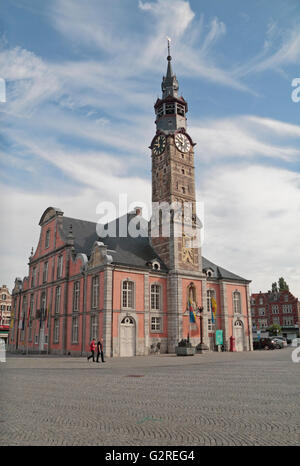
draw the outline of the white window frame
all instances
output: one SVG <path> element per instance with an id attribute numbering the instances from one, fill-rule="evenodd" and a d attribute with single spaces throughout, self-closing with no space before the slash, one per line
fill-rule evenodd
<path id="1" fill-rule="evenodd" d="M 57 286 L 55 290 L 55 305 L 54 314 L 56 315 L 60 314 L 61 302 L 61 286 Z"/>
<path id="2" fill-rule="evenodd" d="M 49 228 L 46 232 L 45 239 L 45 249 L 48 249 L 50 245 L 50 237 L 51 231 Z"/>
<path id="3" fill-rule="evenodd" d="M 49 265 L 48 261 L 45 261 L 43 267 L 43 283 L 46 283 L 48 280 L 48 267 Z"/>
<path id="4" fill-rule="evenodd" d="M 73 312 L 79 312 L 80 304 L 80 281 L 78 280 L 79 281 L 75 281 L 73 287 Z"/>
<path id="5" fill-rule="evenodd" d="M 57 261 L 57 279 L 61 278 L 63 274 L 63 256 L 61 253 L 59 256 L 58 254 Z"/>
<path id="6" fill-rule="evenodd" d="M 55 317 L 54 320 L 54 325 L 53 338 L 53 342 L 54 344 L 58 344 L 59 343 L 60 329 L 60 321 L 59 317 Z"/>
<path id="7" fill-rule="evenodd" d="M 91 307 L 93 309 L 98 309 L 99 305 L 99 275 L 95 275 L 93 276 L 92 277 L 91 283 L 92 287 L 91 289 L 92 293 L 91 298 L 92 298 Z"/>
<path id="8" fill-rule="evenodd" d="M 135 307 L 135 282 L 130 279 L 127 279 L 122 281 L 122 296 L 121 294 L 122 299 L 121 303 L 122 305 L 122 309 L 134 309 Z"/>
<path id="9" fill-rule="evenodd" d="M 73 316 L 72 319 L 72 344 L 78 344 L 79 342 L 79 317 L 77 316 Z"/>
<path id="10" fill-rule="evenodd" d="M 150 290 L 150 308 L 152 312 L 158 312 L 162 310 L 162 296 L 161 285 L 157 283 L 151 283 Z"/>
<path id="11" fill-rule="evenodd" d="M 97 339 L 98 341 L 98 315 L 96 314 L 91 314 L 90 323 L 90 342 L 94 337 L 96 341 Z"/>
<path id="12" fill-rule="evenodd" d="M 240 291 L 236 290 L 233 293 L 232 300 L 233 298 L 233 310 L 234 314 L 241 314 L 242 312 L 241 298 L 241 294 Z"/>
<path id="13" fill-rule="evenodd" d="M 162 316 L 156 315 L 152 315 L 150 321 L 150 332 L 153 333 L 162 333 L 163 331 L 163 325 Z"/>

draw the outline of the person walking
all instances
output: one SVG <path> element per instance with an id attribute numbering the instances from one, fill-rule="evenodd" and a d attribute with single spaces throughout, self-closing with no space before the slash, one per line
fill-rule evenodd
<path id="1" fill-rule="evenodd" d="M 95 351 L 96 347 L 95 338 L 93 338 L 90 344 L 90 347 L 91 355 L 87 357 L 88 362 L 91 359 L 89 358 L 93 358 L 93 362 L 95 362 Z"/>
<path id="2" fill-rule="evenodd" d="M 101 354 L 101 359 L 102 363 L 106 362 L 104 361 L 103 346 L 101 339 L 99 339 L 99 341 L 97 343 L 97 362 L 99 362 L 99 357 Z"/>

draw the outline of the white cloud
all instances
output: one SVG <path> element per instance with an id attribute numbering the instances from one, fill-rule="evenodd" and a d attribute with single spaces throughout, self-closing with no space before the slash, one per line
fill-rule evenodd
<path id="1" fill-rule="evenodd" d="M 228 158 L 235 157 L 244 159 L 248 157 L 254 158 L 261 157 L 272 159 L 284 160 L 289 162 L 293 162 L 300 159 L 300 155 L 299 142 L 293 146 L 289 137 L 300 138 L 300 126 L 290 124 L 276 120 L 250 115 L 243 116 L 237 116 L 208 121 L 202 121 L 194 122 L 190 130 L 195 140 L 202 141 L 197 150 L 202 160 L 208 161 L 213 159 Z"/>
<path id="2" fill-rule="evenodd" d="M 280 276 L 284 276 L 296 296 L 300 294 L 300 254 L 298 233 L 300 229 L 300 175 L 291 171 L 258 165 L 235 165 L 216 166 L 209 174 L 206 170 L 201 176 L 200 183 L 201 195 L 205 205 L 205 241 L 203 249 L 203 254 L 220 265 L 246 278 L 253 280 L 251 287 L 253 291 L 267 291 Z"/>

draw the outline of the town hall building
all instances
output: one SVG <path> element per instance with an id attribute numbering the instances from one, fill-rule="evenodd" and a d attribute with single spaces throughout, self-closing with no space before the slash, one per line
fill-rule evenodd
<path id="1" fill-rule="evenodd" d="M 164 214 L 162 209 L 155 220 L 145 221 L 140 207 L 115 221 L 116 235 L 99 236 L 99 225 L 93 222 L 67 217 L 60 208 L 48 207 L 42 215 L 39 223 L 41 230 L 37 248 L 30 253 L 28 277 L 16 279 L 12 294 L 13 298 L 9 347 L 12 351 L 83 356 L 88 353 L 91 339 L 102 339 L 106 357 L 145 355 L 155 352 L 174 353 L 179 341 L 186 339 L 203 350 L 216 350 L 216 331 L 222 330 L 223 345 L 226 350 L 241 351 L 252 350 L 252 328 L 250 308 L 249 281 L 203 258 L 200 241 L 194 241 L 201 233 L 201 223 L 196 214 L 194 155 L 194 142 L 187 128 L 186 114 L 188 110 L 187 102 L 178 93 L 178 81 L 172 71 L 170 51 L 167 58 L 167 72 L 162 81 L 162 97 L 155 102 L 156 131 L 150 146 L 152 161 L 152 204 L 176 206 L 178 210 L 171 208 L 168 235 L 164 227 Z M 127 226 L 133 221 L 141 226 L 141 236 L 119 235 L 120 225 Z M 188 205 L 190 215 L 179 215 L 180 206 Z"/>

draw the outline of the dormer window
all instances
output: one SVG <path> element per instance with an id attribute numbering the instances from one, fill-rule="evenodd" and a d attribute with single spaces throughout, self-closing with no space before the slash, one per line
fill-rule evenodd
<path id="1" fill-rule="evenodd" d="M 214 271 L 210 268 L 204 270 L 206 275 L 208 278 L 212 278 L 214 275 Z"/>

